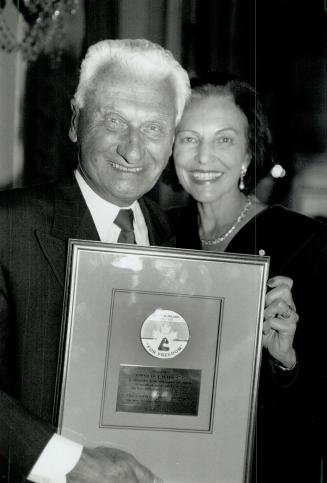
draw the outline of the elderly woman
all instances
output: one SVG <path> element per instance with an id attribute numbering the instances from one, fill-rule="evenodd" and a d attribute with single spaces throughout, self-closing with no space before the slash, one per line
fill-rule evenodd
<path id="1" fill-rule="evenodd" d="M 223 85 L 205 85 L 195 88 L 177 130 L 174 149 L 175 168 L 180 183 L 192 198 L 189 206 L 172 214 L 177 229 L 177 246 L 184 248 L 195 248 L 213 251 L 267 255 L 271 257 L 269 286 L 280 291 L 279 307 L 284 307 L 286 289 L 282 290 L 283 283 L 290 284 L 288 277 L 294 281 L 292 292 L 299 319 L 298 327 L 295 334 L 295 324 L 297 316 L 294 312 L 284 313 L 279 309 L 274 313 L 268 299 L 274 295 L 267 294 L 263 343 L 264 347 L 259 392 L 256 447 L 253 468 L 253 480 L 259 483 L 276 482 L 318 482 L 322 464 L 321 446 L 326 444 L 321 415 L 326 403 L 326 349 L 327 239 L 327 228 L 317 221 L 278 206 L 267 207 L 255 197 L 255 185 L 272 169 L 271 136 L 261 104 L 254 89 L 244 82 L 231 81 Z M 294 381 L 295 370 L 299 373 Z"/>

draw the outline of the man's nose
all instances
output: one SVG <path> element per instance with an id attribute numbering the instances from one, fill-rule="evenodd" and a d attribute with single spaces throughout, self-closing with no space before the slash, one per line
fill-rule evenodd
<path id="1" fill-rule="evenodd" d="M 140 135 L 136 129 L 131 129 L 118 144 L 117 149 L 118 154 L 124 158 L 127 163 L 134 164 L 138 163 L 142 159 L 144 154 L 143 143 Z"/>

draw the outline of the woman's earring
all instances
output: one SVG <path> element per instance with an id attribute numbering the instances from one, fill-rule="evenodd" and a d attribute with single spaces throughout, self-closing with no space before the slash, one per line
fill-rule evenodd
<path id="1" fill-rule="evenodd" d="M 243 191 L 245 189 L 244 178 L 247 171 L 247 168 L 243 167 L 242 166 L 241 173 L 239 183 L 239 187 L 240 191 Z"/>

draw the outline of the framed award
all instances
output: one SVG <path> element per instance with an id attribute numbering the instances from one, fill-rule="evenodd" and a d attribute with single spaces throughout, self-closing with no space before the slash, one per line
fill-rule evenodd
<path id="1" fill-rule="evenodd" d="M 262 327 L 265 291 L 269 262 L 268 257 L 151 247 L 70 240 L 68 258 L 63 329 L 59 416 L 59 433 L 85 445 L 94 446 L 114 446 L 129 452 L 167 483 L 242 483 L 248 481 L 251 456 L 261 350 Z"/>

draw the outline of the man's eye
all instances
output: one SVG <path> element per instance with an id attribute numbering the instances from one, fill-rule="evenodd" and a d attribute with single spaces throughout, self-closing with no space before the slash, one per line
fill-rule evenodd
<path id="1" fill-rule="evenodd" d="M 156 132 L 161 130 L 161 127 L 160 126 L 155 124 L 152 124 L 148 126 L 148 129 L 152 131 L 155 131 Z"/>
<path id="2" fill-rule="evenodd" d="M 118 131 L 120 130 L 124 130 L 126 127 L 126 123 L 121 119 L 116 117 L 110 116 L 109 115 L 106 119 L 106 125 L 107 125 L 109 129 Z"/>
<path id="3" fill-rule="evenodd" d="M 142 129 L 145 133 L 153 137 L 157 137 L 160 136 L 163 131 L 163 129 L 161 125 L 155 123 L 151 123 L 151 124 L 144 125 Z"/>

